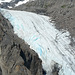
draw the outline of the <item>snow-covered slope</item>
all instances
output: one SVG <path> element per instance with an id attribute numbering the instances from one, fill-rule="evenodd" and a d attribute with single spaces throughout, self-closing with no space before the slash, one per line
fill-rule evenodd
<path id="1" fill-rule="evenodd" d="M 71 48 L 70 43 L 71 43 L 70 38 L 71 38 L 69 32 L 64 30 L 60 31 L 56 29 L 55 30 L 54 23 L 52 23 L 50 18 L 46 16 L 40 15 L 33 13 L 22 11 L 16 11 L 12 10 L 0 9 L 0 11 L 3 15 L 6 18 L 10 21 L 14 28 L 14 33 L 18 35 L 18 36 L 26 41 L 30 46 L 30 47 L 36 51 L 41 59 L 42 59 L 42 63 L 43 67 L 47 72 L 47 75 L 51 75 L 52 67 L 53 66 L 55 62 L 59 64 L 58 67 L 60 68 L 59 71 L 59 75 L 75 75 L 75 50 L 72 46 Z"/>
<path id="2" fill-rule="evenodd" d="M 15 7 L 26 3 L 30 1 L 35 1 L 33 0 L 25 0 L 23 1 L 19 1 L 16 5 L 15 3 Z"/>
<path id="3" fill-rule="evenodd" d="M 0 0 L 0 3 L 5 2 L 10 2 L 12 0 Z"/>
<path id="4" fill-rule="evenodd" d="M 0 7 L 5 8 L 12 8 L 26 3 L 30 1 L 35 1 L 33 0 L 0 0 Z"/>

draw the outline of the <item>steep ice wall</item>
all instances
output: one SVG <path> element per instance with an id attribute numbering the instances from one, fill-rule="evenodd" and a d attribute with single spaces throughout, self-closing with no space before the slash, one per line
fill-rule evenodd
<path id="1" fill-rule="evenodd" d="M 75 75 L 75 49 L 70 46 L 71 41 L 70 40 L 71 37 L 70 36 L 69 32 L 64 30 L 60 31 L 56 29 L 55 30 L 54 23 L 52 23 L 50 18 L 46 16 L 40 15 L 33 13 L 22 11 L 16 11 L 12 10 L 0 9 L 0 11 L 3 15 L 3 16 L 9 20 L 14 28 L 14 33 L 18 35 L 18 36 L 26 41 L 30 46 L 30 47 L 36 51 L 41 59 L 42 59 L 42 63 L 43 67 L 47 72 L 47 75 L 50 75 L 52 72 L 52 67 L 54 63 L 55 62 L 59 64 L 59 69 L 60 67 L 59 74 L 60 75 Z"/>

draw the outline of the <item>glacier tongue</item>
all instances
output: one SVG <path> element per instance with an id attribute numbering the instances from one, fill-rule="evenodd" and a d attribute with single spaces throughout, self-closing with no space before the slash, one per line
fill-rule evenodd
<path id="1" fill-rule="evenodd" d="M 3 16 L 9 20 L 14 28 L 14 33 L 18 35 L 18 36 L 24 40 L 29 44 L 31 48 L 35 50 L 38 54 L 42 61 L 43 68 L 47 71 L 47 75 L 50 75 L 52 70 L 52 66 L 54 65 L 54 62 L 58 63 L 60 68 L 59 73 L 59 75 L 75 75 L 75 54 L 74 47 L 73 49 L 70 45 L 71 41 L 70 40 L 70 36 L 69 32 L 64 30 L 60 31 L 56 29 L 55 30 L 54 23 L 50 22 L 49 18 L 50 20 L 50 18 L 46 16 L 40 15 L 34 13 L 22 11 L 16 11 L 12 10 L 0 9 L 0 11 L 3 15 Z"/>

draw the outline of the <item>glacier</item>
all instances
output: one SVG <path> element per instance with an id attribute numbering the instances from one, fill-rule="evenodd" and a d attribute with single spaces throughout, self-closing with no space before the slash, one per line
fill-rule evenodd
<path id="1" fill-rule="evenodd" d="M 53 64 L 54 66 L 54 62 L 58 63 L 60 68 L 59 73 L 59 75 L 75 75 L 75 49 L 70 45 L 71 41 L 70 39 L 71 39 L 70 33 L 68 31 L 64 30 L 62 30 L 60 31 L 55 28 L 55 23 L 50 20 L 52 19 L 47 16 L 37 14 L 29 12 L 23 11 L 12 10 L 2 9 L 0 7 L 0 11 L 5 18 L 8 19 L 14 28 L 14 33 L 18 35 L 18 37 L 22 38 L 25 42 L 27 42 L 30 46 L 39 56 L 39 57 L 42 61 L 42 65 L 44 69 L 45 69 L 47 73 L 46 75 L 51 75 L 52 69 Z"/>

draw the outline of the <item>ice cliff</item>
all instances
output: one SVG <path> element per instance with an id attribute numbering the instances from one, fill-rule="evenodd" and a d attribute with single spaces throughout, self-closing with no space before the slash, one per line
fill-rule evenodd
<path id="1" fill-rule="evenodd" d="M 54 65 L 57 64 L 56 66 L 57 66 L 59 70 L 58 69 L 58 74 L 61 75 L 75 75 L 75 49 L 70 45 L 71 41 L 70 39 L 71 39 L 69 32 L 65 30 L 60 31 L 55 28 L 54 23 L 53 21 L 52 23 L 50 18 L 46 16 L 40 15 L 34 13 L 22 11 L 16 11 L 12 10 L 0 9 L 0 11 L 5 18 L 8 19 L 14 28 L 14 33 L 17 34 L 17 35 L 28 43 L 32 49 L 34 49 L 41 59 L 42 61 L 43 68 L 46 70 L 47 74 L 48 75 L 52 74 L 53 69 L 52 71 Z"/>

